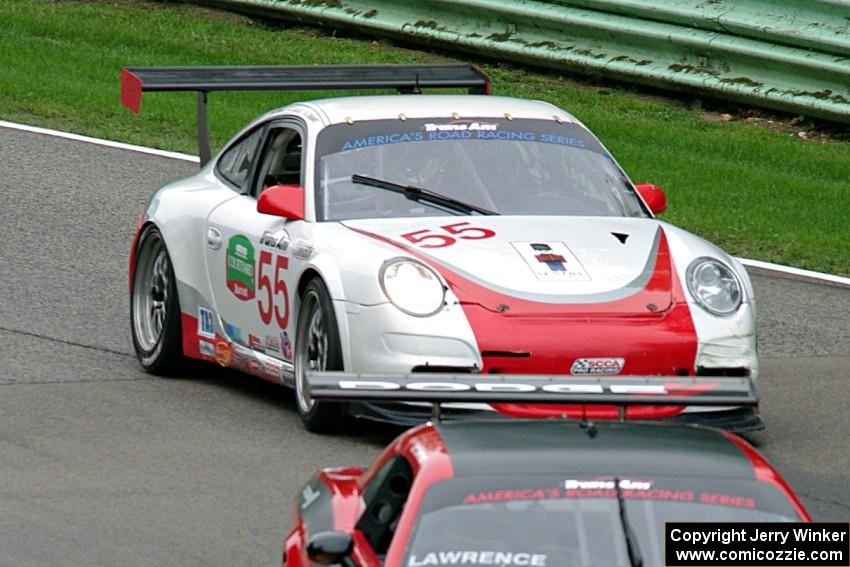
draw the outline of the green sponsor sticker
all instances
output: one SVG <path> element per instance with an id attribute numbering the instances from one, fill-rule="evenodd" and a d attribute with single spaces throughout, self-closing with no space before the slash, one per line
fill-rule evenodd
<path id="1" fill-rule="evenodd" d="M 239 299 L 245 301 L 253 299 L 255 295 L 254 278 L 255 254 L 254 247 L 245 235 L 235 235 L 229 239 L 226 257 L 226 284 L 229 290 Z"/>

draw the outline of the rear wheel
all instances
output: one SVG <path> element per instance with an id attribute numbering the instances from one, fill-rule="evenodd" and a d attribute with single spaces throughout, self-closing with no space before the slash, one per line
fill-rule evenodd
<path id="1" fill-rule="evenodd" d="M 295 383 L 295 395 L 299 413 L 306 429 L 312 432 L 328 432 L 337 427 L 343 418 L 343 405 L 339 403 L 313 400 L 310 395 L 307 372 L 312 371 L 343 371 L 343 365 L 338 328 L 329 294 L 323 282 L 318 277 L 309 281 L 301 297 L 301 306 L 297 322 L 294 359 Z"/>
<path id="2" fill-rule="evenodd" d="M 155 226 L 149 226 L 143 231 L 138 241 L 131 293 L 131 331 L 134 347 L 139 361 L 145 371 L 160 375 L 167 375 L 177 370 L 183 362 L 180 311 L 175 278 L 170 259 L 162 235 Z"/>

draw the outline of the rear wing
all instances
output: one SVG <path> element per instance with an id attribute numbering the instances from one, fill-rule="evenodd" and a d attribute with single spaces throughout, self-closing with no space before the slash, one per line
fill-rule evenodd
<path id="1" fill-rule="evenodd" d="M 123 68 L 121 76 L 121 103 L 136 114 L 140 111 L 142 95 L 144 91 L 195 91 L 198 96 L 198 140 L 201 165 L 205 164 L 211 157 L 207 127 L 206 109 L 207 93 L 214 91 L 379 89 L 392 89 L 402 93 L 419 94 L 423 88 L 466 88 L 470 94 L 490 94 L 490 78 L 475 66 L 466 64 L 424 64 L 420 65 L 345 65 L 277 66 L 191 67 L 151 67 Z"/>
<path id="2" fill-rule="evenodd" d="M 629 376 L 604 377 L 585 377 L 554 375 L 533 375 L 409 374 L 373 374 L 367 375 L 336 372 L 308 373 L 311 397 L 321 400 L 412 401 L 439 403 L 453 402 L 607 405 L 758 406 L 758 398 L 751 379 L 734 377 Z"/>

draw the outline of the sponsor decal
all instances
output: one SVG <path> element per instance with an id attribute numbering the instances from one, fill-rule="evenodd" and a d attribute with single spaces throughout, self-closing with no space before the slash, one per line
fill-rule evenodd
<path id="1" fill-rule="evenodd" d="M 551 248 L 549 245 L 541 243 L 532 243 L 531 246 L 534 251 L 541 253 L 535 254 L 536 261 L 546 264 L 552 272 L 566 271 L 566 267 L 565 265 L 566 259 L 562 255 L 553 253 Z"/>
<path id="2" fill-rule="evenodd" d="M 425 135 L 421 132 L 413 131 L 411 132 L 401 132 L 364 137 L 345 141 L 340 147 L 340 151 L 344 151 L 368 147 L 407 142 L 421 141 L 425 140 Z"/>
<path id="3" fill-rule="evenodd" d="M 199 340 L 199 350 L 201 355 L 208 358 L 215 358 L 215 348 L 214 344 L 208 341 L 203 340 Z"/>
<path id="4" fill-rule="evenodd" d="M 213 316 L 213 312 L 211 310 L 198 306 L 198 329 L 197 334 L 202 337 L 215 339 L 215 333 Z"/>
<path id="5" fill-rule="evenodd" d="M 284 359 L 288 361 L 292 361 L 292 343 L 287 332 L 283 331 L 281 334 L 281 347 L 280 351 Z"/>
<path id="6" fill-rule="evenodd" d="M 457 120 L 445 124 L 425 123 L 423 127 L 426 132 L 454 132 L 459 131 L 463 132 L 468 131 L 494 131 L 498 129 L 499 123 L 491 123 L 472 121 Z"/>
<path id="7" fill-rule="evenodd" d="M 302 495 L 301 510 L 305 510 L 317 500 L 321 497 L 321 493 L 314 488 L 311 484 L 307 484 L 302 490 Z"/>
<path id="8" fill-rule="evenodd" d="M 407 564 L 408 567 L 419 567 L 468 564 L 475 565 L 496 565 L 504 567 L 512 566 L 523 567 L 546 567 L 548 555 L 544 554 L 525 552 L 474 550 L 453 550 L 432 552 L 419 556 L 411 554 Z"/>
<path id="9" fill-rule="evenodd" d="M 495 129 L 459 130 L 454 128 L 449 130 L 441 129 L 437 129 L 427 132 L 427 141 L 442 140 L 473 139 L 484 140 L 521 141 L 532 142 L 537 141 L 537 135 L 535 132 L 511 130 L 506 130 L 496 131 Z M 463 126 L 456 124 L 448 125 L 432 125 L 435 126 Z M 481 124 L 482 128 L 487 125 Z"/>
<path id="10" fill-rule="evenodd" d="M 591 281 L 590 277 L 578 259 L 563 242 L 512 242 L 511 244 L 523 258 L 537 278 L 542 281 Z"/>
<path id="11" fill-rule="evenodd" d="M 252 334 L 248 334 L 248 345 L 251 349 L 263 352 L 265 350 L 265 346 L 262 338 Z"/>
<path id="12" fill-rule="evenodd" d="M 254 352 L 247 347 L 237 343 L 233 343 L 230 345 L 232 350 L 231 365 L 235 369 L 251 373 L 252 369 L 251 363 L 255 358 Z"/>
<path id="13" fill-rule="evenodd" d="M 239 300 L 246 301 L 255 298 L 254 276 L 255 266 L 255 254 L 254 247 L 245 235 L 235 235 L 229 239 L 226 257 L 226 284 L 228 288 Z"/>
<path id="14" fill-rule="evenodd" d="M 620 373 L 624 366 L 624 358 L 581 358 L 574 361 L 571 370 L 571 374 L 575 375 L 594 374 L 600 374 L 615 375 Z"/>
<path id="15" fill-rule="evenodd" d="M 270 335 L 265 337 L 265 347 L 267 352 L 281 353 L 281 341 L 279 337 Z"/>
<path id="16" fill-rule="evenodd" d="M 279 381 L 283 366 L 282 362 L 270 357 L 264 357 L 261 361 L 262 365 L 262 377 L 267 380 L 275 382 Z"/>
<path id="17" fill-rule="evenodd" d="M 532 383 L 482 382 L 478 383 L 423 381 L 394 382 L 386 380 L 340 380 L 337 384 L 338 388 L 344 390 L 373 391 L 385 391 L 402 390 L 422 392 L 467 392 L 472 391 L 490 393 L 522 393 L 545 392 L 559 394 L 632 394 L 665 395 L 670 393 L 664 384 L 613 384 L 591 383 L 551 383 L 540 386 Z"/>
<path id="18" fill-rule="evenodd" d="M 287 250 L 291 242 L 291 237 L 286 229 L 282 229 L 274 232 L 265 231 L 259 241 L 260 245 L 276 249 L 283 251 Z"/>
<path id="19" fill-rule="evenodd" d="M 582 140 L 566 136 L 560 136 L 549 134 L 539 134 L 533 131 L 515 130 L 499 130 L 499 123 L 491 123 L 461 120 L 443 124 L 425 123 L 420 131 L 399 132 L 358 138 L 344 141 L 341 145 L 339 151 L 355 150 L 362 148 L 409 142 L 433 141 L 459 139 L 500 140 L 535 142 L 542 142 L 582 148 L 587 147 Z"/>
<path id="20" fill-rule="evenodd" d="M 618 498 L 613 480 L 580 480 L 570 479 L 565 481 L 563 487 L 523 487 L 471 492 L 462 499 L 463 504 L 472 504 L 514 501 L 528 501 L 566 498 L 571 499 L 607 499 Z M 757 503 L 751 497 L 711 492 L 694 492 L 690 490 L 679 490 L 654 487 L 654 481 L 620 479 L 620 487 L 623 498 L 629 500 L 692 502 L 732 507 L 754 509 Z"/>
<path id="21" fill-rule="evenodd" d="M 225 322 L 224 325 L 226 335 L 231 339 L 238 342 L 242 342 L 242 337 L 240 328 L 233 325 Z"/>
<path id="22" fill-rule="evenodd" d="M 551 487 L 547 488 L 525 488 L 494 490 L 471 493 L 464 497 L 463 504 L 470 504 L 509 501 L 526 501 L 531 500 L 554 499 L 562 497 L 561 490 L 557 487 Z"/>
<path id="23" fill-rule="evenodd" d="M 494 140 L 503 140 L 544 143 L 580 149 L 589 149 L 602 155 L 608 159 L 613 159 L 593 143 L 581 138 L 563 134 L 564 130 L 545 132 L 535 130 L 516 129 L 517 124 L 508 122 L 492 122 L 485 119 L 456 119 L 445 122 L 425 122 L 416 130 L 403 130 L 347 139 L 341 142 L 336 151 L 347 151 L 393 144 L 459 139 Z M 575 128 L 567 128 L 568 131 Z"/>
<path id="24" fill-rule="evenodd" d="M 540 136 L 540 141 L 544 143 L 548 143 L 573 147 L 581 149 L 587 148 L 586 143 L 581 139 L 568 136 L 559 135 L 547 133 L 542 133 Z M 611 158 L 606 153 L 606 157 Z"/>
<path id="25" fill-rule="evenodd" d="M 581 480 L 569 479 L 564 481 L 564 488 L 567 490 L 577 489 L 584 490 L 593 490 L 602 489 L 606 490 L 615 488 L 615 480 Z M 653 481 L 648 481 L 624 479 L 619 479 L 619 487 L 624 490 L 647 490 L 652 489 Z"/>
<path id="26" fill-rule="evenodd" d="M 717 494 L 708 492 L 696 493 L 690 490 L 679 490 L 659 488 L 644 490 L 623 489 L 622 494 L 625 500 L 638 500 L 688 502 L 698 501 L 707 504 L 715 504 L 743 508 L 755 508 L 755 502 L 753 498 Z M 564 489 L 563 498 L 590 499 L 594 498 L 609 499 L 617 498 L 617 492 L 613 487 L 606 489 Z"/>
<path id="27" fill-rule="evenodd" d="M 215 344 L 214 351 L 214 358 L 222 367 L 229 367 L 233 361 L 233 351 L 229 343 L 225 341 L 219 341 Z"/>

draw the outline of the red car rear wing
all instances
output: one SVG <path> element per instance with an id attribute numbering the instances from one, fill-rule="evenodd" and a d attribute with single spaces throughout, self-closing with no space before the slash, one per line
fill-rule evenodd
<path id="1" fill-rule="evenodd" d="M 392 89 L 402 93 L 416 94 L 427 88 L 466 88 L 470 94 L 490 94 L 490 77 L 471 64 L 425 64 L 420 65 L 340 65 L 197 67 L 153 67 L 123 68 L 121 78 L 121 103 L 133 112 L 139 112 L 143 91 L 194 91 L 198 93 L 198 140 L 201 165 L 210 160 L 210 153 L 206 114 L 207 93 L 213 91 L 364 89 Z"/>
<path id="2" fill-rule="evenodd" d="M 316 399 L 344 400 L 451 402 L 615 405 L 758 406 L 758 398 L 751 379 L 735 377 L 624 376 L 608 377 L 583 377 L 568 375 L 531 375 L 413 374 L 406 375 L 378 374 L 363 375 L 338 372 L 323 372 L 308 374 L 311 396 Z"/>

